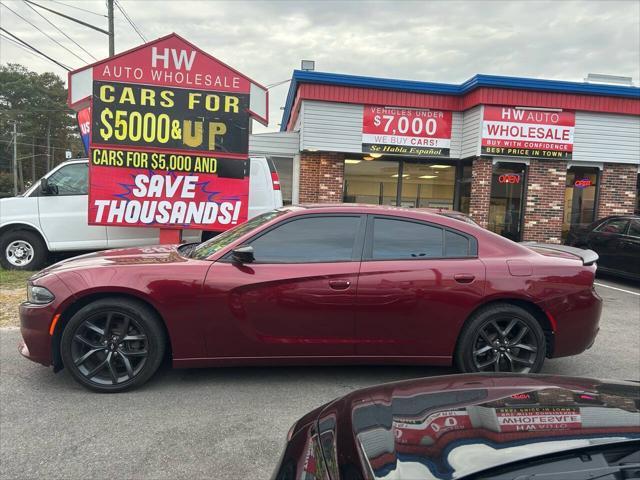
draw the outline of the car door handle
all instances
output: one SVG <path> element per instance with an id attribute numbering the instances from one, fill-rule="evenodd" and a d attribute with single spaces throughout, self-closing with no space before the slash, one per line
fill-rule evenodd
<path id="1" fill-rule="evenodd" d="M 337 290 L 345 290 L 349 288 L 351 284 L 351 282 L 347 280 L 329 280 L 329 285 L 332 289 Z"/>
<path id="2" fill-rule="evenodd" d="M 475 276 L 471 274 L 456 274 L 455 273 L 454 278 L 458 283 L 471 283 L 475 278 Z"/>

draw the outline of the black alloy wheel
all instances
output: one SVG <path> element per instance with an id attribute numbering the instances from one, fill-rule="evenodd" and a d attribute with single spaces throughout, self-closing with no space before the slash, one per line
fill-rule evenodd
<path id="1" fill-rule="evenodd" d="M 456 360 L 460 369 L 466 372 L 494 372 L 535 373 L 540 371 L 546 355 L 546 349 L 544 333 L 536 319 L 527 310 L 508 304 L 493 305 L 477 314 L 470 321 L 461 335 Z"/>
<path id="2" fill-rule="evenodd" d="M 148 357 L 147 336 L 144 332 L 129 315 L 117 312 L 110 311 L 95 315 L 85 320 L 76 331 L 73 340 L 71 354 L 75 365 L 86 378 L 93 382 L 101 384 L 114 385 L 133 379 L 138 372 L 142 369 Z"/>
<path id="3" fill-rule="evenodd" d="M 493 319 L 480 328 L 474 344 L 473 358 L 475 367 L 480 371 L 507 371 L 521 373 L 528 373 L 535 362 L 538 349 L 537 342 L 532 332 L 526 324 L 517 318 L 505 317 L 498 319 Z"/>
<path id="4" fill-rule="evenodd" d="M 79 383 L 91 389 L 102 392 L 113 392 L 125 390 L 143 383 L 154 374 L 161 362 L 164 354 L 164 335 L 155 314 L 144 304 L 127 299 L 104 299 L 87 305 L 75 314 L 64 329 L 61 344 L 61 352 L 64 364 Z"/>

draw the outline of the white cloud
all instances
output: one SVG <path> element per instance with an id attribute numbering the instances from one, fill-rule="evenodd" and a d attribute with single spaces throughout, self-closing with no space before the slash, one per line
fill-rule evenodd
<path id="1" fill-rule="evenodd" d="M 299 67 L 301 59 L 315 59 L 317 70 L 323 71 L 429 81 L 459 83 L 478 73 L 572 80 L 580 81 L 590 72 L 632 76 L 637 83 L 640 77 L 640 1 L 535 2 L 425 1 L 350 2 L 328 1 L 232 1 L 147 1 L 119 0 L 149 40 L 174 31 L 262 84 L 269 84 L 289 78 L 293 69 Z M 3 7 L 0 19 L 3 27 L 63 62 L 79 68 L 80 62 Z M 107 55 L 107 38 L 103 35 L 54 16 L 45 14 L 98 58 Z M 1 39 L 0 61 L 22 63 L 37 71 L 51 70 L 64 74 L 61 69 L 22 50 Z M 136 46 L 141 41 L 116 8 L 116 50 L 121 51 Z M 9 6 L 76 51 L 75 47 L 58 34 L 22 2 L 2 0 Z M 286 84 L 271 90 L 271 129 L 276 129 L 288 88 Z M 106 28 L 106 19 L 53 2 L 42 0 L 48 6 Z M 90 0 L 76 2 L 65 3 L 105 14 L 104 0 Z"/>

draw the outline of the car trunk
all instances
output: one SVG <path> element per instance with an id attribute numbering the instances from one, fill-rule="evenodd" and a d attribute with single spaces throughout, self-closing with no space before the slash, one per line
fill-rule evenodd
<path id="1" fill-rule="evenodd" d="M 586 266 L 594 264 L 599 258 L 597 253 L 592 250 L 583 249 L 579 248 L 562 245 L 552 244 L 546 244 L 534 242 L 521 242 L 521 244 L 540 254 L 548 256 L 555 256 L 565 258 L 572 258 L 581 260 L 582 264 Z"/>

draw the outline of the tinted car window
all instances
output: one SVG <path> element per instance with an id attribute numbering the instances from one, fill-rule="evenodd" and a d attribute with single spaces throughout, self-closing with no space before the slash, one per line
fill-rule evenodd
<path id="1" fill-rule="evenodd" d="M 48 178 L 49 185 L 55 185 L 58 191 L 58 195 L 86 195 L 88 190 L 88 164 L 84 163 L 77 163 L 65 166 L 59 169 Z"/>
<path id="2" fill-rule="evenodd" d="M 244 235 L 277 217 L 286 214 L 287 210 L 273 210 L 257 216 L 250 220 L 218 235 L 196 246 L 191 252 L 191 258 L 204 259 L 224 248 Z"/>
<path id="3" fill-rule="evenodd" d="M 625 219 L 612 219 L 599 226 L 597 229 L 597 231 L 605 233 L 621 234 L 625 232 L 626 227 L 629 221 Z"/>
<path id="4" fill-rule="evenodd" d="M 325 216 L 319 217 L 303 218 L 291 221 L 277 227 L 249 243 L 253 247 L 255 260 L 264 263 L 301 263 L 347 261 L 352 259 L 356 236 L 360 221 L 360 217 L 354 216 Z"/>
<path id="5" fill-rule="evenodd" d="M 640 221 L 638 220 L 632 220 L 630 226 L 629 225 L 628 235 L 635 237 L 640 238 Z"/>
<path id="6" fill-rule="evenodd" d="M 447 230 L 445 232 L 445 256 L 450 257 L 462 257 L 470 255 L 469 240 L 466 236 Z"/>
<path id="7" fill-rule="evenodd" d="M 374 219 L 372 256 L 373 260 L 396 259 L 408 259 L 438 257 L 443 257 L 443 228 L 407 221 L 381 218 Z"/>

